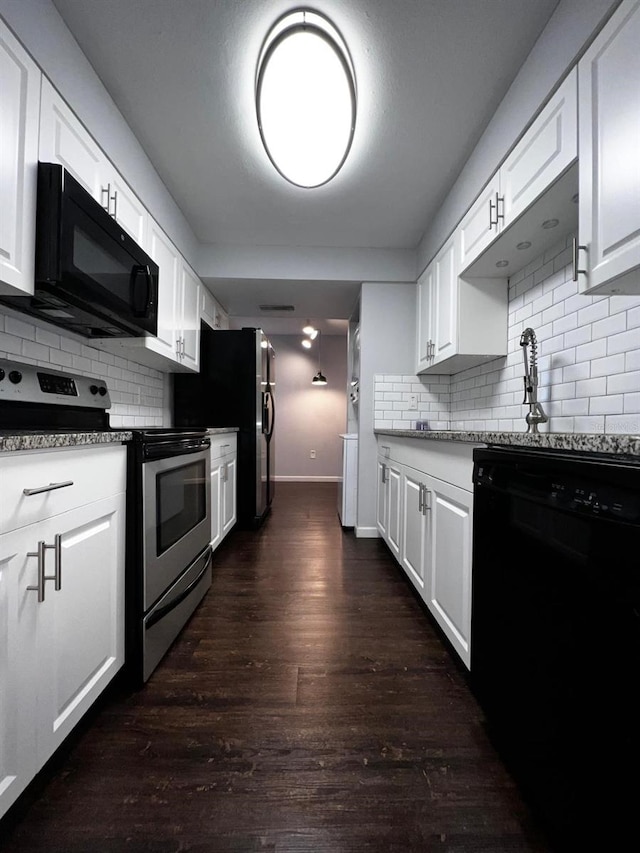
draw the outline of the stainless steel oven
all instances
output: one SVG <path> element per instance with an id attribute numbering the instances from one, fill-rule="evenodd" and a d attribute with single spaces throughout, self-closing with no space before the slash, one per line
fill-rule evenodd
<path id="1" fill-rule="evenodd" d="M 130 671 L 136 681 L 146 681 L 166 652 L 204 595 L 211 582 L 210 518 L 211 512 L 210 477 L 210 441 L 203 429 L 149 429 L 135 431 L 131 446 L 129 471 L 128 614 L 129 625 L 127 655 Z"/>

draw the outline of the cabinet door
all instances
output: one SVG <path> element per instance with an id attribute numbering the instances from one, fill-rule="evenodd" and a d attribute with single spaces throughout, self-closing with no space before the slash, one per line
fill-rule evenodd
<path id="1" fill-rule="evenodd" d="M 124 659 L 124 494 L 118 494 L 51 518 L 41 525 L 41 538 L 48 544 L 55 544 L 55 537 L 60 536 L 60 568 L 61 588 L 56 590 L 53 580 L 45 583 L 45 600 L 38 605 L 38 658 L 37 667 L 39 732 L 38 749 L 39 765 L 43 764 L 69 733 L 122 666 Z M 54 574 L 55 554 L 54 550 L 46 552 L 46 574 Z"/>
<path id="2" fill-rule="evenodd" d="M 435 265 L 433 261 L 422 274 L 417 283 L 417 328 L 416 355 L 417 373 L 430 365 L 432 358 L 432 352 L 434 335 L 433 330 L 433 305 L 434 273 Z"/>
<path id="3" fill-rule="evenodd" d="M 624 0 L 579 63 L 579 244 L 586 248 L 580 252 L 578 268 L 587 272 L 578 276 L 581 292 L 640 294 L 640 130 L 640 0 Z"/>
<path id="4" fill-rule="evenodd" d="M 211 546 L 213 551 L 219 544 L 222 537 L 221 508 L 221 474 L 222 464 L 220 459 L 212 460 L 211 467 L 210 481 L 211 485 Z"/>
<path id="5" fill-rule="evenodd" d="M 35 217 L 40 85 L 41 72 L 0 20 L 0 167 L 2 194 L 2 210 L 0 214 L 0 291 L 12 295 L 23 293 L 33 294 L 34 280 Z"/>
<path id="6" fill-rule="evenodd" d="M 473 498 L 472 493 L 432 477 L 428 477 L 426 482 L 427 490 L 427 513 L 430 517 L 430 539 L 428 543 L 427 572 L 425 591 L 425 601 L 436 620 L 467 667 L 470 663 L 471 587 L 471 561 Z"/>
<path id="7" fill-rule="evenodd" d="M 231 456 L 226 458 L 223 469 L 223 490 L 222 513 L 222 537 L 226 536 L 236 522 L 236 493 L 237 471 L 237 460 L 235 456 Z"/>
<path id="8" fill-rule="evenodd" d="M 504 216 L 503 228 L 508 226 L 524 212 L 569 166 L 577 158 L 577 75 L 574 69 L 539 115 L 500 169 L 500 187 Z"/>
<path id="9" fill-rule="evenodd" d="M 376 516 L 376 525 L 383 539 L 386 541 L 388 537 L 388 484 L 386 479 L 387 465 L 387 457 L 378 457 L 377 462 L 377 493 Z"/>
<path id="10" fill-rule="evenodd" d="M 159 266 L 158 293 L 158 327 L 154 345 L 158 351 L 178 362 L 178 355 L 180 344 L 180 337 L 177 327 L 178 318 L 181 307 L 178 300 L 179 289 L 180 257 L 178 252 L 163 230 L 159 227 L 155 221 L 149 218 L 149 232 L 147 240 L 148 253 Z"/>
<path id="11" fill-rule="evenodd" d="M 188 266 L 182 263 L 181 269 L 180 296 L 180 305 L 179 310 L 181 339 L 180 352 L 182 365 L 196 371 L 199 367 L 200 314 L 200 294 L 201 284 L 199 279 Z"/>
<path id="12" fill-rule="evenodd" d="M 100 148 L 49 82 L 44 76 L 42 82 L 40 125 L 39 158 L 42 162 L 58 163 L 65 167 L 78 181 L 104 208 L 108 210 L 107 183 L 105 171 L 110 172 L 108 162 Z"/>
<path id="13" fill-rule="evenodd" d="M 399 558 L 400 553 L 402 530 L 402 508 L 401 471 L 400 466 L 390 460 L 387 466 L 386 472 L 388 492 L 388 515 L 387 542 L 389 547 L 394 555 Z"/>
<path id="14" fill-rule="evenodd" d="M 403 530 L 401 554 L 400 562 L 412 582 L 423 596 L 425 580 L 425 559 L 428 517 L 423 512 L 422 490 L 424 477 L 420 472 L 405 468 L 402 477 L 403 499 Z"/>
<path id="15" fill-rule="evenodd" d="M 140 246 L 144 246 L 147 235 L 147 223 L 148 215 L 147 210 L 123 178 L 113 169 L 109 175 L 108 184 L 109 205 L 108 209 L 110 213 L 116 220 Z"/>
<path id="16" fill-rule="evenodd" d="M 445 245 L 436 258 L 434 264 L 433 295 L 432 307 L 434 323 L 434 340 L 432 365 L 436 364 L 451 356 L 457 352 L 458 338 L 457 320 L 459 308 L 458 301 L 458 284 L 455 245 L 455 234 Z"/>
<path id="17" fill-rule="evenodd" d="M 26 553 L 37 548 L 37 535 L 27 536 L 24 529 L 0 536 L 0 818 L 6 812 L 37 772 L 36 731 L 36 689 L 38 674 L 35 669 L 37 627 L 37 593 L 26 588 L 36 583 L 36 561 Z"/>
<path id="18" fill-rule="evenodd" d="M 503 221 L 497 219 L 496 207 L 500 193 L 500 176 L 497 172 L 483 190 L 463 219 L 458 229 L 459 233 L 459 268 L 462 272 L 474 262 L 482 254 L 498 235 L 500 229 L 498 223 Z"/>

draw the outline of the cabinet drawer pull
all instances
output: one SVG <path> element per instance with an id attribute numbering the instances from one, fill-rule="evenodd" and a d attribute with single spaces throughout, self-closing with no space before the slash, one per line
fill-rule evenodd
<path id="1" fill-rule="evenodd" d="M 431 510 L 430 489 L 429 491 L 425 485 L 424 488 L 424 493 L 422 509 L 423 515 L 426 515 L 426 512 Z"/>
<path id="2" fill-rule="evenodd" d="M 420 514 L 424 514 L 424 497 L 423 499 L 424 488 L 425 488 L 423 484 L 419 484 L 418 509 Z"/>
<path id="3" fill-rule="evenodd" d="M 386 483 L 386 469 L 387 467 L 385 463 L 381 463 L 381 483 Z"/>
<path id="4" fill-rule="evenodd" d="M 62 568 L 61 545 L 61 534 L 56 534 L 54 538 L 54 545 L 47 545 L 44 540 L 39 540 L 36 552 L 28 552 L 27 557 L 37 557 L 38 563 L 37 571 L 38 575 L 37 584 L 27 586 L 27 590 L 33 590 L 38 592 L 38 603 L 44 602 L 45 598 L 45 582 L 53 579 L 55 591 L 59 591 L 62 587 Z M 54 575 L 45 575 L 45 552 L 50 549 L 54 551 L 55 555 L 54 560 Z"/>
<path id="5" fill-rule="evenodd" d="M 22 493 L 27 496 L 44 493 L 50 491 L 56 490 L 74 485 L 74 481 L 64 481 L 66 482 L 54 483 L 50 483 L 49 485 L 31 489 L 24 488 Z"/>

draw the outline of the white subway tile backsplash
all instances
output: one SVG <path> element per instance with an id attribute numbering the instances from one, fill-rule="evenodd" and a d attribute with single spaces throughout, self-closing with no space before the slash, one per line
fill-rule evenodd
<path id="1" fill-rule="evenodd" d="M 165 381 L 162 373 L 131 361 L 96 349 L 83 342 L 58 331 L 53 327 L 35 320 L 31 322 L 24 320 L 11 309 L 1 308 L 0 313 L 0 355 L 7 358 L 106 379 L 109 386 L 112 405 L 109 414 L 110 425 L 116 428 L 142 426 L 166 426 L 170 424 L 169 403 L 165 389 Z"/>

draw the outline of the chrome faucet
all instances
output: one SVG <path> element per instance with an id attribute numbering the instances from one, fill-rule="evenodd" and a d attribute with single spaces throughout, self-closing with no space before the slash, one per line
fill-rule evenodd
<path id="1" fill-rule="evenodd" d="M 537 342 L 535 333 L 532 328 L 526 328 L 523 332 L 520 339 L 520 345 L 523 349 L 524 367 L 525 372 L 524 379 L 524 395 L 523 404 L 529 404 L 529 411 L 526 416 L 527 433 L 538 434 L 538 424 L 547 422 L 548 418 L 542 406 L 537 399 L 538 375 L 537 368 Z M 530 361 L 527 355 L 527 346 L 531 349 Z"/>

